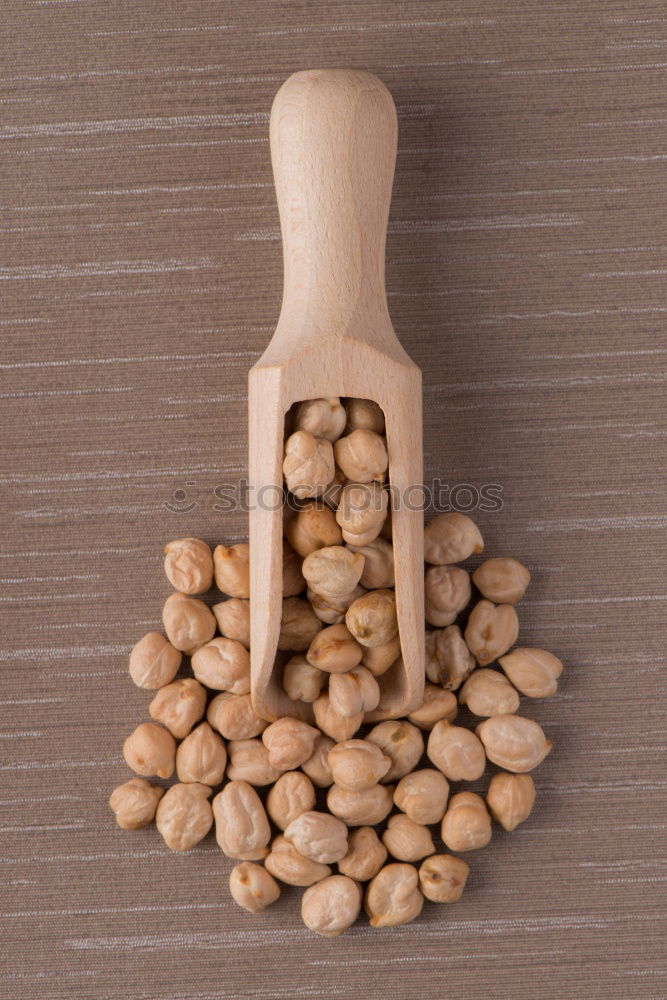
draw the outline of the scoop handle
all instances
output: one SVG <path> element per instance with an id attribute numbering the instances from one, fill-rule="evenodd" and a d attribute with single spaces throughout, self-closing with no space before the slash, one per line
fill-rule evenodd
<path id="1" fill-rule="evenodd" d="M 297 72 L 287 79 L 274 98 L 270 121 L 271 154 L 281 223 L 284 261 L 283 306 L 277 336 L 289 340 L 316 329 L 343 337 L 348 332 L 381 348 L 396 339 L 388 315 L 384 283 L 384 263 L 386 234 L 396 154 L 397 120 L 394 102 L 386 86 L 373 74 L 357 70 L 326 69 Z"/>

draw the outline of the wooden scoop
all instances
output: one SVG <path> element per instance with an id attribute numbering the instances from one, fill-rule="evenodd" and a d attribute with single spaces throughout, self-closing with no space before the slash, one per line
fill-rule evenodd
<path id="1" fill-rule="evenodd" d="M 422 420 L 421 373 L 400 345 L 389 317 L 384 284 L 384 252 L 397 142 L 396 110 L 389 91 L 378 78 L 367 72 L 328 69 L 298 72 L 288 78 L 275 96 L 270 119 L 270 145 L 282 232 L 285 290 L 277 328 L 265 352 L 249 373 L 250 607 L 252 695 L 256 712 L 271 721 L 286 714 L 311 720 L 312 706 L 290 700 L 281 686 L 282 668 L 274 668 L 281 618 L 283 516 L 281 506 L 284 416 L 295 401 L 334 396 L 360 397 L 376 401 L 385 413 L 392 513 L 397 609 L 402 656 L 382 678 L 382 701 L 372 718 L 394 718 L 413 710 L 422 700 L 424 679 L 423 512 L 420 508 L 422 476 Z"/>

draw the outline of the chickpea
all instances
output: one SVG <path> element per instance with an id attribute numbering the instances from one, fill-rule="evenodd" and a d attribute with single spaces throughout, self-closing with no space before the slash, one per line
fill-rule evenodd
<path id="1" fill-rule="evenodd" d="M 547 740 L 541 727 L 534 721 L 517 715 L 505 714 L 487 719 L 476 727 L 476 732 L 483 745 L 489 760 L 508 771 L 515 773 L 524 773 L 533 770 L 548 755 L 553 743 Z"/>
<path id="2" fill-rule="evenodd" d="M 228 547 L 221 544 L 215 547 L 213 554 L 216 587 L 231 598 L 246 599 L 250 597 L 249 578 L 249 545 L 245 543 L 241 543 Z"/>
<path id="3" fill-rule="evenodd" d="M 361 647 L 344 624 L 337 624 L 324 628 L 316 634 L 311 643 L 306 654 L 308 662 L 319 669 L 332 674 L 346 672 L 352 669 L 360 663 L 362 655 Z"/>
<path id="4" fill-rule="evenodd" d="M 459 695 L 459 700 L 462 705 L 467 705 L 468 709 L 475 715 L 487 717 L 498 715 L 515 713 L 519 707 L 519 695 L 503 674 L 493 670 L 485 669 L 478 669 L 469 677 L 460 690 Z"/>
<path id="5" fill-rule="evenodd" d="M 285 456 L 283 464 L 283 472 L 287 487 L 294 496 L 299 499 L 320 497 L 334 478 L 334 452 L 331 442 L 314 436 L 306 431 L 299 430 L 289 436 L 285 444 Z"/>
<path id="6" fill-rule="evenodd" d="M 447 690 L 456 690 L 475 668 L 475 659 L 467 646 L 458 626 L 453 625 L 443 629 L 426 633 L 426 674 L 429 680 Z"/>
<path id="7" fill-rule="evenodd" d="M 517 647 L 509 653 L 499 658 L 499 662 L 504 672 L 515 687 L 523 694 L 529 697 L 536 698 L 548 697 L 554 695 L 557 690 L 557 680 L 563 671 L 563 664 L 556 656 L 542 649 L 526 647 Z"/>
<path id="8" fill-rule="evenodd" d="M 393 786 L 376 784 L 362 791 L 355 791 L 333 784 L 327 792 L 327 806 L 330 812 L 349 826 L 374 826 L 384 821 L 391 811 L 393 804 Z"/>
<path id="9" fill-rule="evenodd" d="M 141 776 L 148 777 L 154 776 L 162 778 L 168 778 L 173 774 L 176 748 L 175 740 L 169 731 L 153 723 L 144 723 L 139 725 L 125 741 L 123 747 L 123 755 L 126 762 L 133 771 Z"/>
<path id="10" fill-rule="evenodd" d="M 362 791 L 370 789 L 389 771 L 392 761 L 378 746 L 363 739 L 352 739 L 337 744 L 330 750 L 327 759 L 335 783 L 340 787 L 354 791 Z"/>
<path id="11" fill-rule="evenodd" d="M 427 748 L 427 756 L 436 767 L 451 781 L 475 781 L 483 774 L 486 763 L 484 748 L 479 738 L 465 727 L 455 726 L 442 719 L 434 727 L 429 737 Z"/>
<path id="12" fill-rule="evenodd" d="M 373 647 L 364 646 L 363 650 L 362 663 L 376 678 L 383 675 L 396 661 L 401 655 L 400 638 L 398 634 L 386 643 Z"/>
<path id="13" fill-rule="evenodd" d="M 360 913 L 361 905 L 361 890 L 355 881 L 343 875 L 333 875 L 307 888 L 302 898 L 301 911 L 304 924 L 312 931 L 322 936 L 337 937 L 352 925 Z"/>
<path id="14" fill-rule="evenodd" d="M 294 819 L 303 813 L 315 810 L 316 796 L 313 784 L 306 775 L 298 771 L 290 771 L 279 776 L 268 794 L 266 806 L 269 817 L 279 829 L 284 831 Z"/>
<path id="15" fill-rule="evenodd" d="M 298 655 L 291 658 L 284 667 L 283 680 L 283 687 L 289 698 L 295 701 L 300 700 L 309 703 L 313 703 L 320 694 L 327 677 L 326 673 L 308 662 L 305 655 Z"/>
<path id="16" fill-rule="evenodd" d="M 343 546 L 327 546 L 319 549 L 304 558 L 302 571 L 310 589 L 323 596 L 336 598 L 350 593 L 358 584 L 364 568 L 364 556 Z"/>
<path id="17" fill-rule="evenodd" d="M 534 804 L 536 795 L 534 783 L 529 774 L 511 774 L 503 772 L 494 775 L 491 780 L 486 798 L 486 802 L 489 810 L 494 819 L 507 831 L 512 831 L 530 815 Z"/>
<path id="18" fill-rule="evenodd" d="M 325 693 L 319 696 L 313 704 L 316 724 L 320 730 L 329 736 L 336 742 L 342 742 L 352 738 L 362 724 L 364 716 L 362 712 L 350 717 L 343 716 L 335 710 L 331 704 L 329 694 Z"/>
<path id="19" fill-rule="evenodd" d="M 260 913 L 280 897 L 280 889 L 277 883 L 264 867 L 253 862 L 246 861 L 236 865 L 230 873 L 229 886 L 232 897 L 238 905 L 254 914 Z"/>
<path id="20" fill-rule="evenodd" d="M 388 853 L 386 848 L 373 828 L 369 826 L 363 826 L 350 831 L 348 838 L 348 850 L 346 854 L 338 863 L 338 868 L 341 873 L 360 882 L 368 881 L 378 873 L 387 859 Z"/>
<path id="21" fill-rule="evenodd" d="M 211 806 L 207 800 L 211 793 L 211 789 L 205 785 L 197 783 L 174 784 L 169 788 L 159 802 L 156 814 L 156 825 L 168 847 L 173 850 L 182 851 L 191 849 L 207 835 L 213 823 L 213 815 Z"/>
<path id="22" fill-rule="evenodd" d="M 347 826 L 334 815 L 315 811 L 303 812 L 286 827 L 284 837 L 305 857 L 322 864 L 328 864 L 339 861 L 347 852 Z"/>
<path id="23" fill-rule="evenodd" d="M 343 488 L 336 513 L 336 520 L 341 529 L 344 541 L 352 546 L 359 547 L 371 543 L 379 534 L 387 514 L 388 504 L 388 493 L 376 482 L 367 484 L 350 483 Z"/>
<path id="24" fill-rule="evenodd" d="M 414 822 L 421 825 L 433 824 L 441 821 L 445 813 L 449 791 L 448 782 L 440 771 L 431 769 L 422 769 L 407 774 L 398 782 L 394 794 L 394 804 Z"/>
<path id="25" fill-rule="evenodd" d="M 388 468 L 388 461 L 387 450 L 383 438 L 373 431 L 364 429 L 356 429 L 348 435 L 337 440 L 334 446 L 334 455 L 336 464 L 350 481 L 361 483 L 369 483 L 375 480 L 381 483 Z"/>
<path id="26" fill-rule="evenodd" d="M 423 906 L 424 898 L 418 888 L 418 872 L 412 865 L 404 863 L 391 863 L 382 868 L 369 884 L 366 893 L 364 905 L 372 927 L 391 927 L 401 925 L 412 921 L 419 915 Z"/>
<path id="27" fill-rule="evenodd" d="M 328 865 L 316 862 L 302 855 L 283 835 L 276 836 L 271 845 L 271 849 L 264 862 L 266 870 L 283 883 L 294 886 L 309 886 L 324 879 L 331 874 L 331 869 Z"/>
<path id="28" fill-rule="evenodd" d="M 283 541 L 283 584 L 282 591 L 283 597 L 287 597 L 296 596 L 306 589 L 306 582 L 302 572 L 302 558 L 295 551 L 288 542 Z"/>
<path id="29" fill-rule="evenodd" d="M 352 603 L 346 614 L 346 625 L 354 637 L 364 646 L 372 647 L 383 645 L 395 638 L 398 633 L 398 627 L 395 592 L 391 590 L 376 590 L 369 592 Z"/>
<path id="30" fill-rule="evenodd" d="M 473 582 L 484 597 L 496 604 L 514 604 L 522 598 L 531 579 L 529 570 L 519 562 L 511 558 L 493 558 L 485 561 L 473 572 Z"/>
<path id="31" fill-rule="evenodd" d="M 215 797 L 212 804 L 216 827 L 216 839 L 223 852 L 229 857 L 241 860 L 258 860 L 267 856 L 270 837 L 270 827 L 263 805 L 256 791 L 247 782 L 232 780 Z"/>
<path id="32" fill-rule="evenodd" d="M 364 557 L 363 570 L 360 580 L 362 586 L 368 589 L 382 589 L 393 588 L 395 581 L 393 546 L 383 538 L 379 536 L 365 546 L 349 546 L 349 550 Z"/>
<path id="33" fill-rule="evenodd" d="M 315 741 L 314 749 L 310 758 L 300 766 L 302 770 L 310 779 L 318 788 L 328 788 L 333 782 L 333 776 L 328 763 L 328 754 L 334 745 L 334 740 L 326 735 L 321 735 Z"/>
<path id="34" fill-rule="evenodd" d="M 129 663 L 129 672 L 132 679 L 137 686 L 144 689 L 158 689 L 169 683 L 177 674 L 182 658 L 182 653 L 171 645 L 163 636 L 156 632 L 150 632 L 136 643 L 130 654 Z"/>
<path id="35" fill-rule="evenodd" d="M 165 572 L 169 581 L 176 590 L 189 595 L 202 593 L 211 588 L 213 577 L 213 561 L 210 546 L 203 541 L 195 538 L 181 538 L 170 542 L 165 546 L 164 553 L 165 557 L 164 564 Z"/>
<path id="36" fill-rule="evenodd" d="M 338 397 L 327 397 L 304 401 L 298 404 L 294 416 L 294 429 L 305 431 L 314 437 L 333 442 L 339 438 L 345 429 L 347 415 Z"/>
<path id="37" fill-rule="evenodd" d="M 469 872 L 469 867 L 465 861 L 452 855 L 432 855 L 422 863 L 419 870 L 419 882 L 421 890 L 426 899 L 440 903 L 453 903 L 460 899 L 464 889 Z"/>
<path id="38" fill-rule="evenodd" d="M 216 621 L 208 606 L 198 599 L 179 593 L 175 593 L 168 597 L 163 608 L 163 622 L 166 634 L 172 646 L 189 655 L 193 653 L 201 646 L 210 641 L 215 633 Z"/>
<path id="39" fill-rule="evenodd" d="M 198 681 L 212 689 L 226 691 L 236 694 L 247 694 L 250 690 L 250 659 L 248 649 L 238 641 L 224 637 L 218 637 L 196 650 L 191 659 L 193 672 Z"/>
<path id="40" fill-rule="evenodd" d="M 330 625 L 344 623 L 346 613 L 351 604 L 366 593 L 363 587 L 357 586 L 350 593 L 337 597 L 329 595 L 323 596 L 308 588 L 307 597 L 316 616 L 323 622 Z"/>
<path id="41" fill-rule="evenodd" d="M 371 400 L 350 397 L 343 402 L 347 417 L 346 430 L 348 434 L 357 429 L 371 430 L 377 434 L 383 434 L 385 427 L 384 413 L 377 403 Z"/>
<path id="42" fill-rule="evenodd" d="M 316 737 L 320 735 L 318 730 L 304 722 L 290 717 L 283 717 L 269 725 L 262 734 L 262 740 L 269 752 L 269 764 L 281 770 L 290 770 L 298 767 L 310 757 L 313 751 Z"/>
<path id="43" fill-rule="evenodd" d="M 474 793 L 460 792 L 452 797 L 449 807 L 442 821 L 441 836 L 444 843 L 449 849 L 460 853 L 481 848 L 488 844 L 492 835 L 491 820 L 483 799 Z"/>
<path id="44" fill-rule="evenodd" d="M 408 716 L 409 721 L 423 730 L 430 731 L 436 723 L 442 719 L 452 722 L 457 716 L 457 703 L 456 696 L 450 691 L 443 690 L 440 686 L 426 682 L 424 689 L 424 695 L 422 705 Z"/>
<path id="45" fill-rule="evenodd" d="M 158 803 L 165 790 L 153 785 L 141 778 L 133 778 L 114 789 L 108 801 L 111 809 L 115 814 L 117 824 L 121 829 L 132 830 L 143 828 L 153 821 Z"/>
<path id="46" fill-rule="evenodd" d="M 447 565 L 464 561 L 472 555 L 483 551 L 484 543 L 480 531 L 471 519 L 464 514 L 449 512 L 438 515 L 426 526 L 424 534 L 424 550 L 426 562 L 433 565 Z"/>
<path id="47" fill-rule="evenodd" d="M 250 646 L 250 626 L 249 601 L 236 598 L 230 598 L 211 607 L 212 611 L 216 619 L 218 627 L 223 637 L 239 642 L 248 650 Z"/>
<path id="48" fill-rule="evenodd" d="M 367 734 L 366 739 L 375 744 L 392 759 L 392 766 L 382 780 L 389 782 L 401 777 L 413 770 L 424 751 L 424 741 L 420 730 L 407 721 L 399 720 L 390 720 L 378 724 Z"/>
<path id="49" fill-rule="evenodd" d="M 281 627 L 278 643 L 278 650 L 299 652 L 307 650 L 321 627 L 321 622 L 314 613 L 308 602 L 297 597 L 283 598 Z"/>
<path id="50" fill-rule="evenodd" d="M 253 786 L 259 787 L 273 784 L 282 776 L 282 770 L 274 766 L 270 763 L 268 750 L 260 739 L 256 738 L 251 739 L 233 740 L 228 744 L 229 762 L 227 769 L 228 778 L 239 781 L 244 781 Z"/>
<path id="51" fill-rule="evenodd" d="M 388 820 L 387 827 L 382 836 L 382 840 L 390 855 L 399 861 L 411 862 L 418 861 L 434 853 L 435 849 L 432 837 L 428 828 L 415 822 L 406 815 L 398 814 L 393 816 Z"/>
<path id="52" fill-rule="evenodd" d="M 267 728 L 268 723 L 256 715 L 252 706 L 250 694 L 238 695 L 227 692 L 222 692 L 209 703 L 206 716 L 208 723 L 227 740 L 241 740 L 250 739 L 259 735 Z"/>
<path id="53" fill-rule="evenodd" d="M 320 548 L 342 544 L 342 533 L 333 511 L 322 503 L 310 502 L 304 504 L 287 526 L 286 531 L 287 538 L 293 549 L 303 558 Z"/>
<path id="54" fill-rule="evenodd" d="M 425 573 L 425 615 L 427 623 L 438 627 L 449 626 L 455 621 L 457 616 L 469 604 L 471 593 L 470 575 L 463 569 L 453 566 L 432 566 Z"/>
<path id="55" fill-rule="evenodd" d="M 347 717 L 356 715 L 360 712 L 367 713 L 378 707 L 380 700 L 380 688 L 372 674 L 365 667 L 358 667 L 345 673 L 332 674 L 329 681 L 329 694 L 331 706 L 340 714 Z"/>
<path id="56" fill-rule="evenodd" d="M 485 666 L 505 653 L 516 641 L 519 629 L 517 615 L 512 605 L 495 605 L 486 600 L 480 600 L 470 613 L 465 633 L 465 642 L 480 666 Z"/>
<path id="57" fill-rule="evenodd" d="M 175 681 L 159 690 L 149 705 L 149 713 L 154 720 L 163 724 L 175 738 L 182 739 L 188 735 L 194 726 L 204 715 L 206 704 L 206 691 L 198 681 L 192 678 L 185 678 Z"/>
<path id="58" fill-rule="evenodd" d="M 197 783 L 213 787 L 221 783 L 223 779 L 227 762 L 227 754 L 224 743 L 220 736 L 212 730 L 207 722 L 202 722 L 188 735 L 178 747 L 176 753 L 176 770 L 179 781 L 183 783 Z"/>

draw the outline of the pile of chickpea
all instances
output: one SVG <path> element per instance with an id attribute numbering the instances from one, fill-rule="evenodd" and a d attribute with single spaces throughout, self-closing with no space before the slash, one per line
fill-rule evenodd
<path id="1" fill-rule="evenodd" d="M 153 631 L 139 640 L 130 654 L 129 675 L 139 687 L 156 691 L 148 710 L 153 721 L 140 724 L 124 743 L 123 755 L 136 776 L 114 790 L 109 802 L 122 829 L 140 829 L 154 820 L 168 847 L 184 852 L 199 843 L 215 824 L 216 840 L 225 854 L 239 862 L 230 873 L 231 896 L 244 908 L 257 914 L 279 898 L 280 884 L 305 887 L 301 910 L 304 923 L 317 934 L 336 937 L 354 923 L 363 905 L 373 927 L 395 926 L 417 918 L 425 900 L 451 904 L 461 897 L 470 868 L 459 855 L 488 845 L 494 819 L 508 832 L 529 817 L 536 797 L 530 773 L 552 748 L 538 723 L 517 714 L 521 696 L 540 699 L 555 694 L 563 664 L 542 648 L 517 647 L 518 621 L 514 606 L 530 583 L 529 571 L 513 558 L 487 558 L 471 574 L 459 564 L 483 552 L 484 542 L 478 528 L 466 514 L 446 513 L 433 518 L 425 528 L 426 680 L 423 704 L 406 719 L 371 724 L 364 721 L 380 702 L 382 679 L 400 660 L 390 516 L 385 485 L 388 463 L 382 411 L 371 401 L 331 399 L 300 402 L 288 416 L 283 472 L 291 501 L 286 505 L 283 562 L 283 612 L 279 645 L 284 689 L 291 699 L 311 704 L 313 725 L 288 716 L 269 724 L 254 713 L 250 694 L 249 555 L 247 543 L 214 548 L 197 538 L 176 539 L 165 546 L 165 572 L 174 589 L 163 607 L 164 635 Z M 480 780 L 489 762 L 496 766 L 484 797 L 458 784 Z M 209 604 L 199 598 L 215 585 L 226 599 Z M 167 787 L 147 782 L 147 778 L 171 779 L 175 771 L 177 782 Z M 442 841 L 448 853 L 437 851 L 433 827 Z M 455 725 L 460 706 L 470 721 Z"/>

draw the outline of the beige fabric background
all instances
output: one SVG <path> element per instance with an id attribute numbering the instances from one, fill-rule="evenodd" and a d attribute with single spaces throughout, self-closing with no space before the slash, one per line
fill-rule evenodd
<path id="1" fill-rule="evenodd" d="M 0 772 L 1 997 L 148 1000 L 452 997 L 663 1000 L 667 993 L 665 927 L 664 557 L 665 503 L 665 60 L 667 12 L 660 2 L 397 2 L 230 2 L 207 0 L 3 0 L 0 104 L 3 489 Z M 225 888 L 229 864 L 211 839 L 184 857 L 166 851 L 154 827 L 132 835 L 116 830 L 105 801 L 112 786 L 129 777 L 118 750 L 126 733 L 145 717 L 148 698 L 126 678 L 126 654 L 137 637 L 156 625 L 167 587 L 161 573 L 161 547 L 169 537 L 192 533 L 216 542 L 245 536 L 245 514 L 215 512 L 213 489 L 246 473 L 245 372 L 267 344 L 280 307 L 281 263 L 267 139 L 267 118 L 273 93 L 291 70 L 325 65 L 369 68 L 386 80 L 399 107 L 400 139 L 386 267 L 392 315 L 403 343 L 425 372 L 426 478 L 503 486 L 503 511 L 478 517 L 491 553 L 516 555 L 533 569 L 533 584 L 520 609 L 523 641 L 555 650 L 568 664 L 557 699 L 525 707 L 553 737 L 556 749 L 537 773 L 538 806 L 528 823 L 471 857 L 472 873 L 465 898 L 453 908 L 428 907 L 416 924 L 379 933 L 362 923 L 341 940 L 316 940 L 301 926 L 296 889 L 258 920 L 235 908 Z M 163 506 L 181 488 L 197 507 L 173 514 Z"/>

